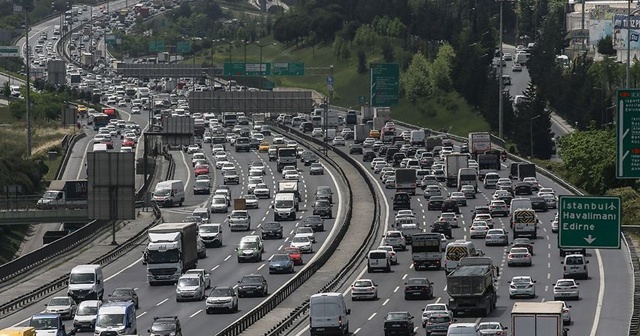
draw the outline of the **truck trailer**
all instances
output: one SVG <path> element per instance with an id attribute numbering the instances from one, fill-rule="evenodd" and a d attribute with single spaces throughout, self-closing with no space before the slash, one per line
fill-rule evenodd
<path id="1" fill-rule="evenodd" d="M 459 169 L 468 168 L 468 158 L 467 154 L 450 154 L 445 156 L 445 163 L 446 185 L 448 187 L 457 187 Z"/>
<path id="2" fill-rule="evenodd" d="M 416 174 L 416 170 L 412 168 L 406 168 L 402 169 L 396 169 L 396 192 L 405 192 L 411 195 L 415 195 L 417 186 Z"/>
<path id="3" fill-rule="evenodd" d="M 491 150 L 491 140 L 490 133 L 486 132 L 474 132 L 474 133 L 468 133 L 469 151 L 473 156 L 475 158 L 479 154 L 481 154 Z"/>
<path id="4" fill-rule="evenodd" d="M 145 250 L 145 258 L 147 262 L 147 280 L 151 286 L 158 283 L 176 283 L 184 272 L 197 266 L 198 255 L 197 250 L 198 228 L 196 222 L 187 222 L 185 223 L 162 223 L 148 230 L 149 242 Z"/>
<path id="5" fill-rule="evenodd" d="M 511 316 L 511 336 L 567 336 L 567 330 L 563 326 L 563 321 L 562 317 L 563 311 L 563 304 L 560 302 L 515 302 L 512 309 Z"/>
<path id="6" fill-rule="evenodd" d="M 496 288 L 494 286 L 496 279 L 499 275 L 499 268 L 493 265 L 492 259 L 488 257 L 465 257 L 460 260 L 456 269 L 446 277 L 447 287 L 447 292 L 450 297 L 448 304 L 451 311 L 455 314 L 462 312 L 466 314 L 472 312 L 479 313 L 480 316 L 486 317 L 496 308 L 497 298 Z"/>

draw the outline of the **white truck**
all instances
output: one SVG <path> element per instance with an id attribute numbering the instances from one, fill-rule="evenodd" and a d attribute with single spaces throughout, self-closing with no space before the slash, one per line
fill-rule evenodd
<path id="1" fill-rule="evenodd" d="M 482 154 L 486 152 L 491 150 L 491 140 L 490 133 L 486 132 L 474 132 L 468 134 L 469 150 L 470 153 L 475 156 L 478 154 Z"/>
<path id="2" fill-rule="evenodd" d="M 144 252 L 144 256 L 147 266 L 147 280 L 151 286 L 158 283 L 176 283 L 184 272 L 197 266 L 198 254 L 198 230 L 197 223 L 193 222 L 187 222 L 185 223 L 162 223 L 148 230 L 149 242 Z"/>
<path id="3" fill-rule="evenodd" d="M 419 130 L 412 130 L 410 134 L 410 141 L 412 146 L 417 146 L 424 147 L 425 145 L 425 141 L 426 135 L 425 130 L 421 129 Z"/>
<path id="4" fill-rule="evenodd" d="M 357 143 L 362 143 L 369 135 L 370 130 L 368 125 L 366 124 L 359 124 L 354 126 L 354 143 L 359 144 Z"/>
<path id="5" fill-rule="evenodd" d="M 416 170 L 412 168 L 406 169 L 396 169 L 396 192 L 405 192 L 411 195 L 415 195 L 416 190 L 417 186 L 416 175 Z"/>
<path id="6" fill-rule="evenodd" d="M 411 236 L 411 256 L 413 264 L 415 270 L 422 268 L 434 267 L 439 270 L 442 266 L 442 255 L 443 255 L 441 247 L 441 234 L 437 233 L 418 233 Z"/>
<path id="7" fill-rule="evenodd" d="M 326 121 L 323 119 L 323 127 L 330 128 L 338 128 L 339 124 L 339 115 L 337 110 L 329 109 L 326 114 L 327 115 L 323 114 L 322 119 L 326 117 Z"/>
<path id="8" fill-rule="evenodd" d="M 512 309 L 511 316 L 511 336 L 566 336 L 568 330 L 563 327 L 563 321 L 562 317 L 563 311 L 563 304 L 560 302 L 515 302 Z"/>
<path id="9" fill-rule="evenodd" d="M 58 209 L 83 208 L 87 206 L 88 188 L 87 180 L 71 180 L 67 181 L 63 180 L 55 180 L 50 183 L 49 188 L 37 202 L 36 207 L 39 209 Z"/>
<path id="10" fill-rule="evenodd" d="M 457 187 L 457 183 L 458 175 L 459 170 L 463 168 L 468 168 L 468 156 L 465 154 L 450 154 L 445 156 L 445 163 L 446 185 L 448 187 Z"/>
<path id="11" fill-rule="evenodd" d="M 374 118 L 382 118 L 386 123 L 386 121 L 390 121 L 392 120 L 390 107 L 375 107 L 374 110 Z"/>
<path id="12" fill-rule="evenodd" d="M 373 107 L 369 106 L 362 106 L 361 109 L 361 118 L 360 123 L 365 124 L 366 124 L 366 122 L 373 119 L 374 112 Z"/>
<path id="13" fill-rule="evenodd" d="M 375 117 L 373 120 L 373 129 L 382 132 L 382 130 L 384 127 L 387 121 L 386 119 L 379 117 Z"/>

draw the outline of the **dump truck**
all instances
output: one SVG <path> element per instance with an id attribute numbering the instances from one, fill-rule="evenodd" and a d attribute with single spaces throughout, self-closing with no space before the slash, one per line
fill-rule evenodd
<path id="1" fill-rule="evenodd" d="M 491 140 L 490 133 L 486 132 L 475 132 L 473 133 L 469 133 L 468 136 L 469 151 L 475 158 L 479 154 L 481 154 L 491 150 Z"/>
<path id="2" fill-rule="evenodd" d="M 460 169 L 464 168 L 468 168 L 468 158 L 467 154 L 450 154 L 445 156 L 445 163 L 446 185 L 448 187 L 457 187 L 458 173 Z"/>
<path id="3" fill-rule="evenodd" d="M 512 308 L 511 317 L 511 336 L 566 336 L 566 330 L 563 326 L 563 304 L 560 302 L 515 302 Z"/>
<path id="4" fill-rule="evenodd" d="M 299 189 L 299 185 L 298 181 L 283 180 L 285 181 L 279 181 L 277 184 L 276 194 L 283 193 L 293 193 L 296 198 L 300 201 L 301 201 L 301 195 Z"/>
<path id="5" fill-rule="evenodd" d="M 460 260 L 456 269 L 446 276 L 447 292 L 450 298 L 448 303 L 449 307 L 454 314 L 461 313 L 477 313 L 481 316 L 487 316 L 496 308 L 497 298 L 496 288 L 494 284 L 499 274 L 499 268 L 493 265 L 492 259 L 488 257 L 465 257 Z"/>
<path id="6" fill-rule="evenodd" d="M 36 205 L 37 209 L 64 209 L 85 208 L 87 205 L 88 185 L 87 180 L 53 180 L 48 189 L 38 201 Z"/>
<path id="7" fill-rule="evenodd" d="M 198 255 L 197 250 L 198 228 L 196 222 L 186 222 L 182 223 L 162 223 L 148 230 L 149 242 L 144 252 L 147 265 L 147 279 L 150 285 L 158 283 L 176 283 L 184 272 L 197 266 Z"/>
<path id="8" fill-rule="evenodd" d="M 411 195 L 415 195 L 417 186 L 416 174 L 416 170 L 412 168 L 408 169 L 396 169 L 396 192 L 405 192 Z"/>

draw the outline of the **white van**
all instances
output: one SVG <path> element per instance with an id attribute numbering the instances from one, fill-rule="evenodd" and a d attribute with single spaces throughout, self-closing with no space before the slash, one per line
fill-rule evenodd
<path id="1" fill-rule="evenodd" d="M 116 335 L 124 335 L 137 334 L 137 325 L 135 305 L 132 301 L 127 302 L 110 302 L 103 305 L 99 308 L 96 318 L 94 335 L 100 335 L 106 332 L 105 334 L 112 334 L 114 331 Z"/>
<path id="2" fill-rule="evenodd" d="M 511 200 L 509 217 L 511 218 L 514 212 L 519 209 L 533 209 L 532 204 L 530 199 L 528 198 L 524 198 L 518 197 L 520 198 L 515 198 Z"/>
<path id="3" fill-rule="evenodd" d="M 152 201 L 157 203 L 162 206 L 173 206 L 176 204 L 182 206 L 185 199 L 185 190 L 183 181 L 179 180 L 167 180 L 169 181 L 158 182 L 152 196 Z"/>
<path id="4" fill-rule="evenodd" d="M 460 260 L 465 257 L 470 257 L 479 256 L 483 254 L 476 250 L 473 242 L 465 240 L 457 240 L 448 244 L 447 245 L 445 251 L 445 269 L 446 275 L 456 269 L 458 265 Z"/>
<path id="5" fill-rule="evenodd" d="M 348 316 L 351 311 L 347 307 L 342 293 L 321 293 L 310 296 L 310 310 L 309 314 L 310 318 L 310 332 L 311 336 L 324 335 L 345 335 L 349 334 L 349 320 Z"/>
<path id="6" fill-rule="evenodd" d="M 73 268 L 69 276 L 69 281 L 67 295 L 74 299 L 74 301 L 78 303 L 84 300 L 102 300 L 104 292 L 104 278 L 101 266 L 96 264 L 91 265 L 79 265 Z"/>
<path id="7" fill-rule="evenodd" d="M 378 269 L 384 270 L 382 271 L 386 272 L 391 272 L 391 266 L 389 254 L 389 251 L 383 250 L 370 250 L 367 255 L 367 270 L 369 274 Z"/>
<path id="8" fill-rule="evenodd" d="M 101 143 L 96 143 L 94 144 L 93 145 L 93 152 L 107 152 L 108 150 L 107 144 Z"/>
<path id="9" fill-rule="evenodd" d="M 273 206 L 274 212 L 274 221 L 289 220 L 296 220 L 296 212 L 298 205 L 298 201 L 294 193 L 278 193 L 275 197 L 275 201 Z"/>

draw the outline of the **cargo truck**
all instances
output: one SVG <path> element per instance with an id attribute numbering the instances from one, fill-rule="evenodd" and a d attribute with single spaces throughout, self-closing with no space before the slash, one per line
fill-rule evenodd
<path id="1" fill-rule="evenodd" d="M 297 167 L 297 147 L 279 147 L 277 151 L 277 171 L 280 172 L 282 171 L 283 167 L 291 165 Z"/>
<path id="2" fill-rule="evenodd" d="M 48 189 L 38 201 L 36 207 L 39 209 L 64 209 L 85 208 L 87 205 L 87 197 L 88 187 L 87 180 L 72 180 L 68 181 L 62 180 L 53 180 Z"/>
<path id="3" fill-rule="evenodd" d="M 358 111 L 350 110 L 349 110 L 346 115 L 345 121 L 346 125 L 354 125 L 358 123 L 357 112 Z"/>
<path id="4" fill-rule="evenodd" d="M 440 137 L 435 136 L 431 136 L 426 139 L 426 147 L 427 151 L 433 151 L 434 148 L 438 146 L 442 146 L 442 138 Z"/>
<path id="5" fill-rule="evenodd" d="M 488 257 L 465 257 L 460 260 L 456 269 L 446 276 L 447 291 L 449 298 L 448 306 L 454 314 L 475 312 L 484 317 L 488 316 L 496 307 L 497 299 L 496 289 L 494 285 L 499 274 L 499 268 L 493 265 L 492 259 Z"/>
<path id="6" fill-rule="evenodd" d="M 197 250 L 198 228 L 196 222 L 187 222 L 185 223 L 162 223 L 148 230 L 149 242 L 145 250 L 145 258 L 147 262 L 147 279 L 150 285 L 161 283 L 176 283 L 184 272 L 197 266 L 198 255 Z"/>
<path id="7" fill-rule="evenodd" d="M 386 123 L 386 120 L 383 118 L 379 118 L 377 117 L 373 119 L 373 127 L 372 129 L 380 131 L 383 129 Z"/>
<path id="8" fill-rule="evenodd" d="M 515 302 L 512 308 L 511 317 L 511 336 L 566 336 L 568 329 L 563 327 L 563 304 L 560 302 Z"/>
<path id="9" fill-rule="evenodd" d="M 369 136 L 369 132 L 370 130 L 368 125 L 366 124 L 359 124 L 354 126 L 354 143 L 359 144 L 360 144 Z"/>
<path id="10" fill-rule="evenodd" d="M 399 193 L 404 192 L 410 195 L 415 195 L 417 185 L 416 174 L 416 170 L 412 168 L 408 169 L 397 169 L 395 174 L 396 178 L 396 192 Z"/>
<path id="11" fill-rule="evenodd" d="M 299 191 L 299 185 L 298 181 L 288 181 L 284 180 L 286 181 L 279 181 L 277 184 L 276 194 L 287 193 L 293 193 L 295 197 L 298 201 L 301 201 L 301 195 Z M 297 209 L 297 205 L 296 204 L 296 210 L 299 210 Z"/>
<path id="12" fill-rule="evenodd" d="M 391 111 L 390 107 L 375 107 L 374 110 L 374 120 L 375 118 L 379 118 L 384 119 L 385 123 L 392 120 Z"/>
<path id="13" fill-rule="evenodd" d="M 535 210 L 529 209 L 518 209 L 513 212 L 511 219 L 511 223 L 513 234 L 514 239 L 525 236 L 533 239 L 537 239 L 537 227 L 539 221 L 535 212 Z"/>
<path id="14" fill-rule="evenodd" d="M 418 233 L 412 235 L 411 254 L 413 265 L 415 270 L 422 268 L 434 267 L 439 270 L 442 266 L 442 264 L 441 233 Z"/>
<path id="15" fill-rule="evenodd" d="M 339 124 L 339 115 L 337 110 L 329 109 L 322 117 L 323 128 L 338 128 Z M 326 120 L 323 119 L 326 117 Z"/>
<path id="16" fill-rule="evenodd" d="M 205 121 L 204 119 L 196 118 L 198 119 L 194 119 L 194 135 L 198 136 L 202 136 L 204 134 L 206 126 L 205 125 Z"/>
<path id="17" fill-rule="evenodd" d="M 477 156 L 478 168 L 478 179 L 483 180 L 487 172 L 492 171 L 499 171 L 501 168 L 500 155 L 496 153 L 490 152 L 491 153 L 480 154 Z"/>
<path id="18" fill-rule="evenodd" d="M 464 168 L 468 168 L 468 156 L 465 154 L 450 154 L 445 156 L 445 163 L 446 185 L 448 187 L 457 187 L 458 174 L 459 170 Z"/>
<path id="19" fill-rule="evenodd" d="M 486 132 L 477 132 L 473 133 L 469 133 L 468 135 L 469 151 L 475 159 L 478 154 L 482 154 L 488 151 L 491 151 L 491 140 L 490 133 Z"/>
<path id="20" fill-rule="evenodd" d="M 360 123 L 365 124 L 369 121 L 373 119 L 373 115 L 374 111 L 373 112 L 373 107 L 369 106 L 362 106 L 361 109 L 361 118 Z"/>
<path id="21" fill-rule="evenodd" d="M 518 173 L 518 178 L 521 182 L 524 178 L 529 177 L 536 177 L 536 168 L 535 164 L 531 163 L 521 163 L 517 165 Z"/>
<path id="22" fill-rule="evenodd" d="M 424 147 L 425 145 L 425 141 L 426 135 L 425 130 L 421 129 L 419 130 L 412 130 L 410 134 L 410 141 L 412 146 L 417 146 Z"/>

